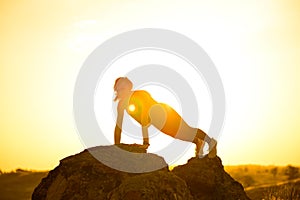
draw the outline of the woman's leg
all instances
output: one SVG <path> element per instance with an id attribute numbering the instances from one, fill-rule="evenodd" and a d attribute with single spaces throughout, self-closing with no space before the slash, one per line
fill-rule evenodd
<path id="1" fill-rule="evenodd" d="M 209 137 L 205 132 L 200 129 L 197 129 L 197 133 L 195 139 L 197 140 L 195 141 L 200 140 L 207 142 L 209 146 L 209 152 L 208 157 L 212 158 L 215 157 L 216 157 L 217 151 L 216 147 L 217 145 L 217 141 L 214 139 Z"/>
<path id="2" fill-rule="evenodd" d="M 204 141 L 199 139 L 200 138 L 195 137 L 193 141 L 193 142 L 196 146 L 195 151 L 195 157 L 199 157 L 199 158 L 203 157 L 204 152 L 203 154 Z"/>
<path id="3" fill-rule="evenodd" d="M 209 158 L 213 158 L 216 157 L 217 151 L 216 147 L 217 143 L 218 142 L 214 139 L 209 137 L 205 132 L 200 129 L 190 127 L 187 123 L 183 122 L 180 127 L 178 132 L 175 138 L 180 139 L 184 141 L 188 141 L 193 142 L 196 146 L 195 152 L 195 156 L 198 157 L 202 158 L 203 156 L 203 149 L 205 142 L 207 143 L 209 147 L 209 151 L 208 156 Z"/>
<path id="4" fill-rule="evenodd" d="M 195 128 L 191 127 L 182 119 L 180 123 L 180 126 L 176 135 L 174 138 L 180 139 L 184 141 L 188 141 L 192 142 L 196 145 L 195 154 L 196 157 L 203 157 L 203 149 L 205 142 L 207 143 L 209 147 L 209 151 L 208 156 L 209 158 L 213 158 L 216 157 L 217 151 L 216 147 L 217 145 L 217 141 L 214 139 L 209 137 L 205 132 L 200 129 Z"/>
<path id="5" fill-rule="evenodd" d="M 171 107 L 165 104 L 160 104 L 160 103 L 153 106 L 150 110 L 149 115 L 151 120 L 151 124 L 158 128 L 162 132 L 175 138 L 185 141 L 192 142 L 196 144 L 196 156 L 202 157 L 203 151 L 204 141 L 208 143 L 209 147 L 209 157 L 216 157 L 216 141 L 208 136 L 207 134 L 200 129 L 194 128 L 189 126 L 175 110 Z"/>

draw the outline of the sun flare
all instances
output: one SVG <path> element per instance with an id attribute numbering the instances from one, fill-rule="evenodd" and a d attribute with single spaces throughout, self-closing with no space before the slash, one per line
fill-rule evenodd
<path id="1" fill-rule="evenodd" d="M 88 4 L 82 0 L 70 3 L 35 1 L 1 1 L 0 6 L 0 28 L 1 32 L 0 43 L 0 89 L 1 93 L 0 104 L 0 170 L 11 170 L 19 167 L 39 169 L 51 169 L 63 158 L 86 148 L 79 138 L 74 123 L 72 106 L 74 85 L 79 71 L 88 55 L 104 41 L 122 32 L 149 27 L 168 29 L 181 33 L 194 40 L 204 49 L 214 62 L 223 81 L 226 97 L 226 119 L 219 143 L 219 154 L 225 164 L 243 164 L 247 163 L 260 164 L 300 164 L 299 158 L 300 122 L 299 124 L 300 102 L 299 56 L 300 48 L 300 3 L 296 1 L 248 1 L 238 2 L 233 0 L 216 2 L 212 1 L 155 1 L 93 1 Z M 113 143 L 113 132 L 116 110 L 113 100 L 113 82 L 116 77 L 124 76 L 137 65 L 154 62 L 151 56 L 136 55 L 125 57 L 114 70 L 107 69 L 108 76 L 99 85 L 104 84 L 105 99 L 95 91 L 95 114 L 111 143 Z M 193 125 L 208 130 L 213 112 L 205 84 L 193 76 L 197 73 L 190 72 L 180 61 L 168 59 L 168 55 L 161 54 L 156 63 L 177 68 L 181 74 L 187 74 L 189 81 L 197 89 L 197 100 L 201 105 L 199 111 L 199 123 Z M 145 87 L 152 95 L 175 108 L 179 113 L 182 111 L 175 95 L 151 85 Z M 153 139 L 150 148 L 159 149 L 162 143 L 168 144 L 170 137 Z M 124 141 L 132 143 L 141 141 L 138 137 L 134 138 L 124 136 Z M 102 141 L 93 141 L 96 146 Z"/>
<path id="2" fill-rule="evenodd" d="M 132 104 L 131 105 L 130 104 L 128 108 L 130 112 L 134 112 L 135 110 L 135 106 L 136 105 Z"/>

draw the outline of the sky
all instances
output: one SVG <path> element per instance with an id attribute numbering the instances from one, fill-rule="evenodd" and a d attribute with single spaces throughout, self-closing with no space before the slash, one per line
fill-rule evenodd
<path id="1" fill-rule="evenodd" d="M 218 146 L 218 153 L 225 165 L 248 164 L 277 165 L 300 165 L 300 151 L 299 147 L 300 135 L 300 78 L 300 4 L 297 0 L 275 1 L 161 1 L 128 0 L 122 1 L 55 1 L 19 1 L 0 1 L 0 170 L 10 170 L 18 168 L 45 170 L 54 168 L 62 158 L 78 153 L 85 148 L 77 131 L 73 115 L 73 92 L 76 79 L 83 63 L 90 53 L 103 42 L 116 35 L 126 31 L 142 28 L 160 28 L 172 30 L 185 35 L 199 44 L 207 53 L 213 61 L 223 82 L 226 98 L 226 118 Z M 170 97 L 171 104 L 176 102 Z"/>

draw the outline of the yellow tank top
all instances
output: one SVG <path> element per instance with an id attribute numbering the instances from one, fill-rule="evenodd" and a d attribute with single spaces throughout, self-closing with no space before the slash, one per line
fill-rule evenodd
<path id="1" fill-rule="evenodd" d="M 151 96 L 149 93 L 143 90 L 137 90 L 132 93 L 128 101 L 128 104 L 126 108 L 127 113 L 143 126 L 145 126 L 149 124 L 150 123 L 149 112 L 150 108 L 157 103 Z"/>

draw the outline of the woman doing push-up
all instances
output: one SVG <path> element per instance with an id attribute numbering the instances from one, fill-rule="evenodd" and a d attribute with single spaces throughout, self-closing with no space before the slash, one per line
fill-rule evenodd
<path id="1" fill-rule="evenodd" d="M 174 138 L 189 142 L 193 142 L 196 146 L 195 154 L 199 157 L 203 157 L 203 150 L 204 142 L 208 142 L 209 150 L 208 157 L 211 158 L 215 157 L 217 152 L 216 148 L 217 142 L 200 129 L 189 126 L 173 108 L 166 104 L 160 103 L 153 99 L 147 91 L 141 90 L 132 90 L 133 86 L 132 82 L 126 77 L 121 77 L 115 80 L 114 89 L 116 96 L 114 101 L 119 101 L 117 108 L 117 118 L 114 135 L 115 144 L 119 144 L 121 139 L 122 125 L 124 113 L 124 110 L 141 125 L 143 137 L 143 145 L 149 145 L 148 127 L 152 125 L 162 132 Z"/>

